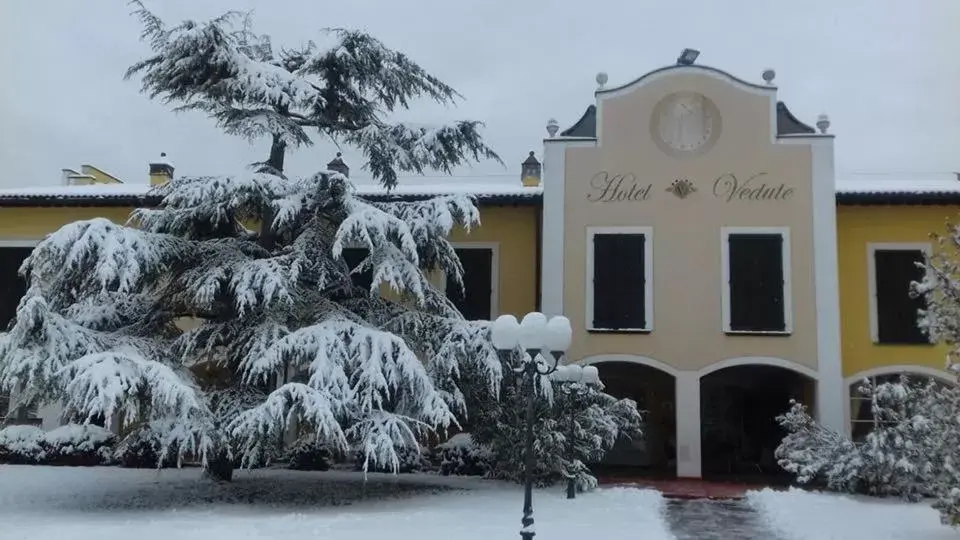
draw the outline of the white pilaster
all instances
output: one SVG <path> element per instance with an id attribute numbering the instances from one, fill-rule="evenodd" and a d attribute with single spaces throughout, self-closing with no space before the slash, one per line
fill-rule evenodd
<path id="1" fill-rule="evenodd" d="M 557 316 L 563 314 L 564 199 L 565 169 L 565 155 L 566 145 L 561 138 L 545 139 L 542 168 L 543 204 L 542 208 L 541 269 L 541 311 L 548 316 Z"/>
<path id="2" fill-rule="evenodd" d="M 683 478 L 700 478 L 702 461 L 701 456 L 701 416 L 700 393 L 700 378 L 697 372 L 684 371 L 675 374 L 676 391 L 675 398 L 676 432 L 677 476 Z"/>
<path id="3" fill-rule="evenodd" d="M 833 138 L 821 136 L 811 141 L 812 163 L 814 265 L 818 366 L 817 415 L 821 424 L 840 433 L 846 433 L 847 427 L 842 370 L 836 212 L 836 198 Z"/>

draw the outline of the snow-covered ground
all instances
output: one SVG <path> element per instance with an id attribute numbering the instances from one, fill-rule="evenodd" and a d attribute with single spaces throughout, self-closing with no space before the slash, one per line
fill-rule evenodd
<path id="1" fill-rule="evenodd" d="M 908 504 L 900 501 L 862 497 L 850 497 L 833 494 L 808 492 L 796 489 L 785 492 L 767 490 L 748 492 L 747 503 L 761 514 L 760 518 L 785 540 L 958 540 L 960 533 L 940 524 L 938 513 L 926 504 Z"/>
<path id="2" fill-rule="evenodd" d="M 233 484 L 217 485 L 200 479 L 198 469 L 154 471 L 111 468 L 69 468 L 0 466 L 0 538 L 7 540 L 48 539 L 93 540 L 182 540 L 332 538 L 339 540 L 430 539 L 486 540 L 518 537 L 523 493 L 517 487 L 483 480 L 420 475 L 371 475 L 365 484 L 360 474 L 340 472 L 312 473 L 272 470 L 238 472 Z M 664 516 L 664 499 L 655 491 L 626 488 L 604 489 L 567 501 L 561 487 L 535 492 L 535 514 L 539 538 L 578 539 L 596 536 L 611 538 L 635 537 L 650 540 L 672 540 Z"/>

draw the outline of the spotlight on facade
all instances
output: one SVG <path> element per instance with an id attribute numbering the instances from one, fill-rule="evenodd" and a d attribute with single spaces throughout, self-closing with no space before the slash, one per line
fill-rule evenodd
<path id="1" fill-rule="evenodd" d="M 696 60 L 700 53 L 698 50 L 687 48 L 685 48 L 677 59 L 677 65 L 692 65 Z"/>

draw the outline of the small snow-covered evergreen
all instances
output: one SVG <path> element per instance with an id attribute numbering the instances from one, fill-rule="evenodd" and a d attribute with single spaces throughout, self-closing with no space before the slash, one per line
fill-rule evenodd
<path id="1" fill-rule="evenodd" d="M 642 417 L 632 399 L 618 399 L 603 392 L 601 386 L 557 381 L 549 378 L 542 378 L 536 397 L 535 452 L 536 456 L 534 475 L 536 483 L 541 486 L 551 485 L 572 475 L 579 491 L 592 490 L 598 483 L 586 464 L 600 462 L 620 437 L 636 438 L 642 436 Z M 473 442 L 489 450 L 491 467 L 489 476 L 519 482 L 523 482 L 524 468 L 527 391 L 516 377 L 505 377 L 499 400 L 482 398 L 471 409 L 471 437 Z M 567 391 L 569 385 L 581 386 L 581 394 Z M 569 438 L 571 423 L 573 428 L 573 440 Z"/>
<path id="2" fill-rule="evenodd" d="M 384 117 L 419 96 L 450 104 L 456 92 L 407 58 L 360 31 L 332 30 L 329 47 L 274 48 L 269 37 L 253 34 L 249 19 L 233 12 L 207 22 L 190 21 L 171 27 L 135 1 L 153 55 L 131 67 L 127 76 L 141 75 L 144 92 L 178 107 L 206 112 L 228 133 L 271 140 L 270 156 L 246 174 L 221 177 L 183 177 L 153 189 L 157 207 L 137 209 L 126 226 L 99 217 L 69 224 L 42 240 L 20 269 L 30 283 L 10 331 L 0 336 L 0 390 L 18 388 L 25 403 L 63 402 L 69 417 L 121 419 L 138 445 L 148 454 L 157 439 L 160 460 L 197 458 L 217 477 L 229 479 L 234 464 L 251 465 L 272 457 L 292 420 L 314 433 L 320 442 L 342 450 L 359 448 L 365 465 L 396 470 L 401 449 L 415 447 L 424 433 L 452 426 L 466 409 L 459 385 L 464 368 L 478 378 L 475 384 L 495 394 L 501 379 L 501 364 L 489 341 L 489 322 L 467 322 L 426 276 L 440 270 L 458 281 L 463 270 L 447 237 L 455 227 L 469 228 L 480 222 L 473 200 L 457 195 L 419 202 L 376 203 L 358 196 L 349 180 L 338 171 L 321 171 L 305 178 L 287 178 L 282 171 L 286 149 L 309 145 L 315 135 L 358 148 L 366 158 L 366 167 L 384 186 L 394 186 L 398 172 L 447 171 L 471 159 L 498 158 L 481 140 L 474 120 L 433 128 L 390 123 Z M 342 254 L 345 247 L 364 247 L 369 253 L 356 271 L 371 270 L 374 279 L 369 291 L 354 286 Z M 200 323 L 185 332 L 176 324 L 187 318 Z M 390 299 L 377 294 L 383 284 L 396 292 Z"/>

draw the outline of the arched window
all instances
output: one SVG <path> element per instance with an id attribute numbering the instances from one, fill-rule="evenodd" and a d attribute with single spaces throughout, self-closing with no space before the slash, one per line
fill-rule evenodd
<path id="1" fill-rule="evenodd" d="M 922 387 L 933 381 L 937 384 L 947 387 L 950 383 L 942 379 L 925 374 L 919 373 L 902 372 L 863 377 L 850 384 L 850 406 L 851 438 L 856 442 L 862 442 L 873 429 L 884 421 L 875 419 L 872 408 L 872 401 L 870 395 L 864 395 L 861 389 L 864 385 L 864 380 L 869 380 L 870 384 L 875 387 L 882 384 L 899 382 L 902 377 L 906 377 L 907 383 L 912 387 Z"/>

